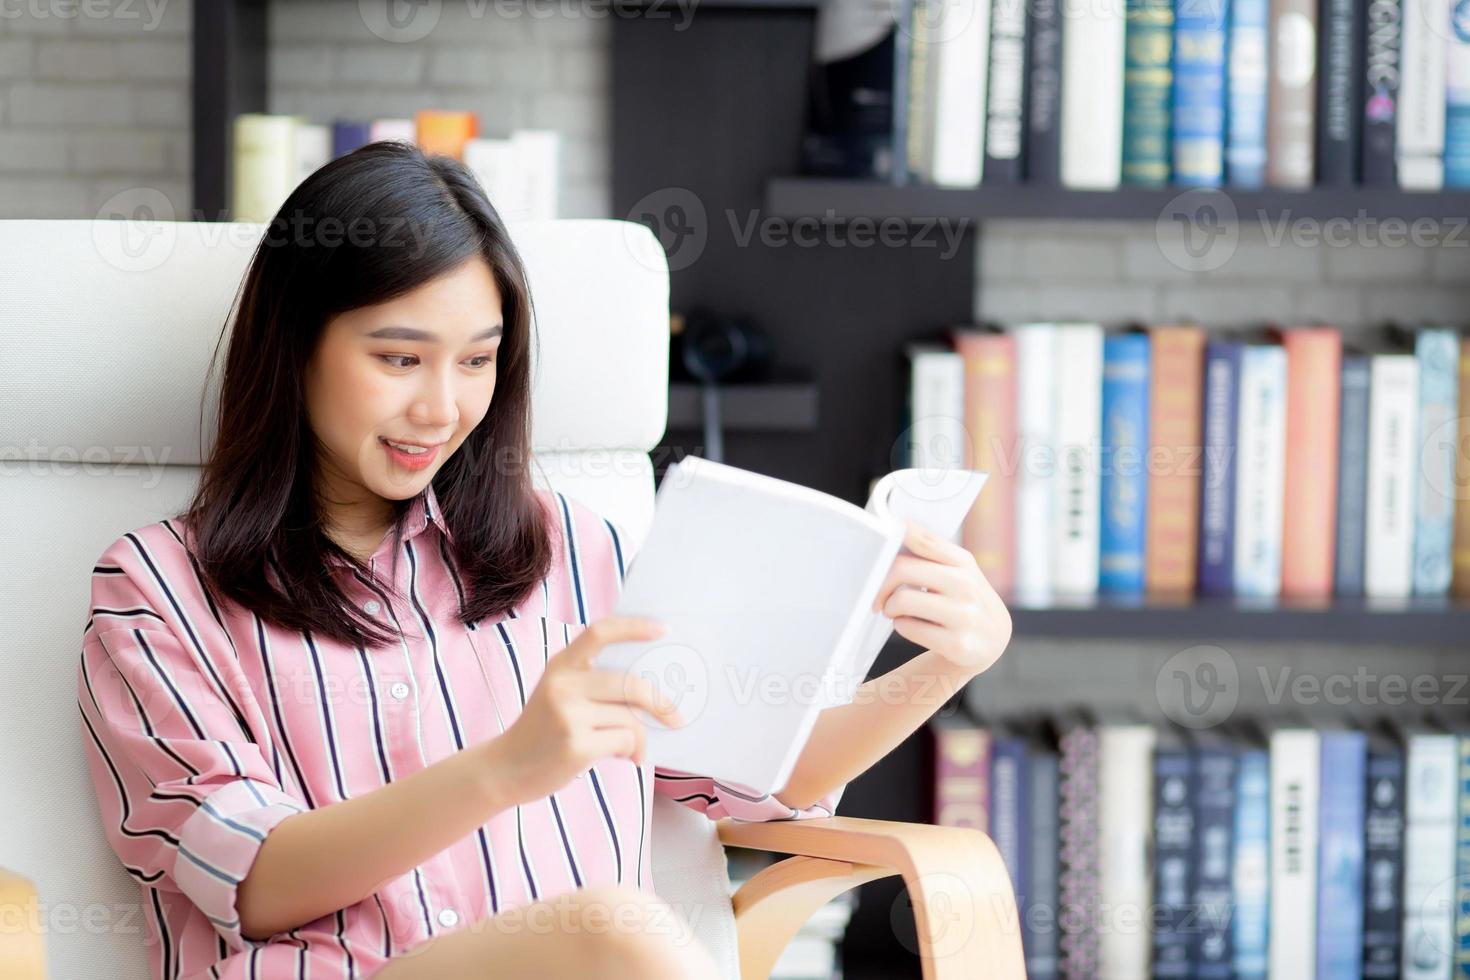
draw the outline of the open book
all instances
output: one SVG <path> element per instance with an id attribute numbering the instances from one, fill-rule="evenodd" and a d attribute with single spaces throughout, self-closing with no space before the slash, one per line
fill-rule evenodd
<path id="1" fill-rule="evenodd" d="M 819 491 L 696 457 L 687 457 L 669 468 L 657 492 L 654 521 L 629 567 L 615 615 L 648 616 L 668 624 L 659 640 L 610 644 L 595 661 L 598 667 L 640 674 L 674 700 L 689 723 L 673 730 L 647 718 L 647 759 L 655 765 L 709 776 L 770 793 L 783 788 L 822 708 L 850 701 L 892 631 L 892 621 L 871 607 L 902 546 L 906 520 L 913 520 L 941 537 L 953 540 L 987 477 L 978 471 L 905 469 L 891 472 L 877 482 L 865 509 Z"/>

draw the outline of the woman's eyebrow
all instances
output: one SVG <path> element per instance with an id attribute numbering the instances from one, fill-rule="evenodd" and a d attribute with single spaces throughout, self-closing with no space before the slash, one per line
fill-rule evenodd
<path id="1" fill-rule="evenodd" d="M 365 334 L 367 338 L 424 342 L 434 344 L 439 342 L 438 336 L 430 332 L 406 326 L 386 326 Z M 503 326 L 498 324 L 470 338 L 471 343 L 492 338 L 503 334 Z"/>

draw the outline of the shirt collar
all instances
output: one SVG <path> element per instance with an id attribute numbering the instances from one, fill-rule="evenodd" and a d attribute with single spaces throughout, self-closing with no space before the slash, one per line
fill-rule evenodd
<path id="1" fill-rule="evenodd" d="M 453 538 L 443 518 L 440 506 L 431 483 L 412 500 L 400 521 L 402 541 L 412 540 L 425 532 L 432 524 L 446 540 L 452 543 Z M 328 559 L 332 564 L 347 567 L 348 563 L 339 556 L 331 555 Z M 393 535 L 391 529 L 384 543 L 393 541 Z"/>

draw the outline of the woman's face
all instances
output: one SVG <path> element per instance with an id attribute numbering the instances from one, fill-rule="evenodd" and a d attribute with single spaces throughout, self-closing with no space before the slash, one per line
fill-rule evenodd
<path id="1" fill-rule="evenodd" d="M 305 394 L 311 427 L 324 449 L 320 470 L 327 485 L 321 488 L 328 504 L 353 509 L 359 522 L 372 527 L 386 501 L 410 498 L 421 491 L 485 416 L 492 400 L 502 328 L 502 301 L 489 264 L 479 256 L 395 299 L 331 317 L 307 366 Z"/>

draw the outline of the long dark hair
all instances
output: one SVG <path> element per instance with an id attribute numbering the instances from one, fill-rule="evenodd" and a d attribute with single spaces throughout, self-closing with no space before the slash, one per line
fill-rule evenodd
<path id="1" fill-rule="evenodd" d="M 216 436 L 186 516 L 192 533 L 192 550 L 206 588 L 287 629 L 312 631 L 353 645 L 378 646 L 399 639 L 359 613 L 326 572 L 328 559 L 342 560 L 366 575 L 369 570 L 325 535 L 315 490 L 320 447 L 309 424 L 304 391 L 305 368 L 331 316 L 397 297 L 479 255 L 488 262 L 502 299 L 504 332 L 498 352 L 495 393 L 489 412 L 432 480 L 463 588 L 462 622 L 471 623 L 512 610 L 542 579 L 550 567 L 552 547 L 547 515 L 532 486 L 530 471 L 530 360 L 532 308 L 524 267 L 496 210 L 472 175 L 450 157 L 430 157 L 405 142 L 375 142 L 337 159 L 312 174 L 289 196 L 257 247 L 239 294 L 222 380 Z M 400 521 L 412 501 L 395 501 L 394 513 Z"/>

